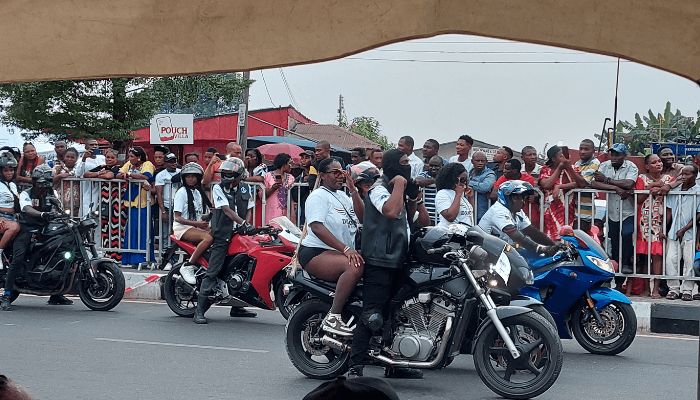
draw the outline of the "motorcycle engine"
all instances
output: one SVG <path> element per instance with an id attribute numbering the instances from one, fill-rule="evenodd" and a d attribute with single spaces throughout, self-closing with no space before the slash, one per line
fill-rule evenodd
<path id="1" fill-rule="evenodd" d="M 433 297 L 432 293 L 421 293 L 416 297 L 405 301 L 401 311 L 403 323 L 396 330 L 391 348 L 391 351 L 407 359 L 414 361 L 427 361 L 437 348 L 440 340 L 440 335 L 445 325 L 448 316 L 453 316 L 455 306 L 440 296 Z"/>

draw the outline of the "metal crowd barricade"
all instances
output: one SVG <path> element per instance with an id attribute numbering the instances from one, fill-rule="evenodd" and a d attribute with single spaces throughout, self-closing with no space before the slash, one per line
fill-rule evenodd
<path id="1" fill-rule="evenodd" d="M 54 185 L 56 194 L 72 217 L 83 218 L 87 212 L 98 211 L 98 229 L 96 233 L 96 246 L 98 251 L 104 254 L 115 253 L 145 254 L 145 264 L 149 266 L 155 261 L 151 256 L 153 246 L 151 216 L 152 194 L 143 186 L 152 186 L 146 181 L 113 179 L 109 180 L 94 178 L 66 178 Z M 130 220 L 130 203 L 136 203 L 133 208 L 146 209 L 145 216 L 141 212 L 135 213 L 136 219 L 135 223 L 141 228 L 137 230 L 136 247 L 132 246 L 125 239 L 129 224 L 135 222 Z M 115 200 L 111 195 L 116 192 L 120 197 Z M 140 194 L 142 190 L 146 193 L 145 200 Z M 105 239 L 101 233 L 106 229 L 107 235 Z M 143 248 L 139 244 L 145 239 Z M 116 222 L 112 214 L 116 212 Z M 116 241 L 116 245 L 111 244 L 112 240 Z M 117 228 L 113 233 L 112 227 Z M 77 189 L 79 196 L 75 195 Z M 101 195 L 106 191 L 106 196 Z M 104 226 L 105 220 L 108 225 Z"/>
<path id="2" fill-rule="evenodd" d="M 301 182 L 296 182 L 292 185 L 292 189 L 289 190 L 287 197 L 287 216 L 295 225 L 301 229 L 303 228 L 303 223 L 302 212 L 304 205 L 301 200 L 302 196 L 302 188 L 309 188 L 309 184 Z"/>
<path id="3" fill-rule="evenodd" d="M 662 247 L 661 274 L 654 274 L 652 270 L 652 243 L 654 204 L 651 205 L 652 209 L 643 218 L 647 218 L 648 230 L 641 235 L 646 238 L 646 251 L 641 253 L 637 247 L 640 225 L 640 208 L 647 199 L 640 199 L 639 196 L 651 196 L 650 190 L 634 190 L 630 195 L 632 200 L 633 214 L 626 218 L 622 218 L 625 207 L 625 200 L 618 196 L 616 200 L 619 208 L 619 228 L 617 233 L 618 255 L 611 254 L 612 242 L 610 224 L 610 195 L 616 195 L 615 191 L 609 191 L 590 189 L 574 189 L 565 194 L 565 205 L 573 201 L 575 206 L 574 226 L 579 227 L 582 221 L 581 204 L 581 195 L 592 194 L 592 204 L 595 204 L 596 195 L 605 193 L 606 199 L 605 215 L 598 214 L 601 218 L 596 218 L 596 210 L 594 205 L 592 211 L 592 224 L 597 220 L 602 222 L 604 242 L 602 244 L 608 255 L 622 261 L 623 243 L 623 225 L 625 219 L 632 218 L 634 226 L 632 236 L 632 273 L 624 273 L 621 261 L 616 275 L 622 277 L 630 277 L 650 279 L 674 279 L 700 281 L 700 277 L 696 276 L 692 277 L 684 276 L 688 268 L 692 269 L 694 260 L 682 260 L 682 252 L 679 256 L 676 268 L 678 275 L 668 275 L 667 266 L 668 238 L 661 240 Z M 667 217 L 668 196 L 675 195 L 683 197 L 692 196 L 695 213 L 692 218 L 697 221 L 697 209 L 700 204 L 699 194 L 681 191 L 676 189 L 662 197 L 661 208 L 661 231 L 665 235 L 668 224 Z M 697 222 L 692 224 L 692 245 L 694 250 L 697 240 Z M 646 255 L 646 268 L 644 273 L 638 264 L 638 255 Z M 565 207 L 565 221 L 572 221 L 569 207 Z"/>
<path id="4" fill-rule="evenodd" d="M 529 218 L 532 216 L 534 211 L 537 210 L 539 214 L 537 221 L 531 221 L 531 223 L 542 231 L 544 227 L 544 214 L 542 211 L 544 208 L 544 193 L 538 188 L 533 188 L 535 193 L 536 201 L 532 202 L 530 201 L 526 201 L 525 206 L 523 210 Z M 477 193 L 473 197 L 473 221 L 475 225 L 477 224 L 479 205 L 479 197 Z M 491 201 L 487 200 L 489 207 L 492 204 Z"/>

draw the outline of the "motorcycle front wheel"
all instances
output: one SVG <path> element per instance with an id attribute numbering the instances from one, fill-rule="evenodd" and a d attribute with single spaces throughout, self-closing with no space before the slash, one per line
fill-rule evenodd
<path id="1" fill-rule="evenodd" d="M 563 363 L 563 349 L 556 330 L 545 318 L 531 311 L 530 313 L 513 316 L 502 320 L 503 324 L 521 355 L 518 359 L 514 359 L 506 347 L 505 343 L 492 323 L 486 326 L 482 333 L 477 339 L 473 356 L 477 372 L 483 382 L 494 392 L 506 398 L 515 399 L 528 399 L 542 394 L 552 386 L 558 377 Z"/>
<path id="2" fill-rule="evenodd" d="M 332 379 L 345 373 L 348 368 L 349 352 L 340 352 L 322 344 L 320 340 L 324 334 L 321 328 L 322 321 L 331 307 L 317 299 L 310 299 L 295 307 L 286 325 L 285 344 L 288 356 L 293 365 L 303 374 L 309 377 L 317 379 Z"/>
<path id="3" fill-rule="evenodd" d="M 636 315 L 631 305 L 619 302 L 613 302 L 599 311 L 603 324 L 599 325 L 587 306 L 582 305 L 574 311 L 571 321 L 572 333 L 580 345 L 590 353 L 604 355 L 616 355 L 627 349 L 635 339 L 637 327 Z"/>
<path id="4" fill-rule="evenodd" d="M 180 264 L 173 267 L 166 277 L 163 286 L 165 300 L 170 309 L 177 315 L 181 317 L 192 318 L 195 312 L 197 304 L 197 295 L 196 288 L 184 281 L 180 274 L 180 267 L 184 264 Z"/>
<path id="5" fill-rule="evenodd" d="M 122 299 L 125 293 L 125 278 L 119 266 L 114 262 L 105 261 L 97 264 L 94 281 L 89 277 L 78 282 L 78 290 L 81 301 L 89 308 L 96 311 L 107 311 L 112 309 L 118 305 Z"/>

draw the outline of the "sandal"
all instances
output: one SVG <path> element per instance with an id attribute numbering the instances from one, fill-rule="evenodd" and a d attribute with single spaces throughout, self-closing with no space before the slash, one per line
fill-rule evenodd
<path id="1" fill-rule="evenodd" d="M 652 299 L 660 299 L 662 298 L 661 294 L 657 293 L 653 293 L 651 296 Z"/>
<path id="2" fill-rule="evenodd" d="M 692 301 L 693 299 L 690 293 L 684 293 L 681 298 L 683 302 L 684 301 Z"/>
<path id="3" fill-rule="evenodd" d="M 680 297 L 678 293 L 673 292 L 669 292 L 666 297 L 666 299 L 671 300 L 676 300 Z"/>
<path id="4" fill-rule="evenodd" d="M 700 301 L 700 293 L 698 293 L 694 295 L 693 294 L 692 299 L 696 301 Z"/>

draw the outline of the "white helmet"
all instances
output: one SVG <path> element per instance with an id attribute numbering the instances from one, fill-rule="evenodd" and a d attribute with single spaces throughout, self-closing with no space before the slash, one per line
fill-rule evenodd
<path id="1" fill-rule="evenodd" d="M 204 172 L 203 168 L 198 164 L 194 162 L 191 162 L 184 165 L 180 173 L 183 177 L 186 175 L 191 175 L 189 174 L 197 175 L 201 178 L 203 176 Z"/>

